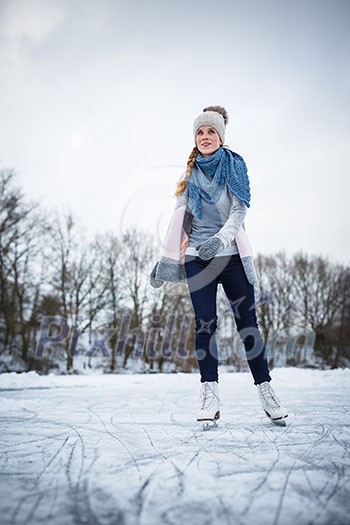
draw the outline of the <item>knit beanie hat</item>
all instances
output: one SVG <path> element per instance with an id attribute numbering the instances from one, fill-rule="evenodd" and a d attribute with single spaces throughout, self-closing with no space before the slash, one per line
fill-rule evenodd
<path id="1" fill-rule="evenodd" d="M 194 120 L 193 127 L 194 138 L 195 142 L 198 129 L 204 125 L 208 125 L 213 127 L 217 132 L 223 144 L 225 141 L 225 129 L 228 122 L 228 116 L 227 112 L 224 107 L 218 106 L 210 106 L 203 109 L 203 112 Z"/>

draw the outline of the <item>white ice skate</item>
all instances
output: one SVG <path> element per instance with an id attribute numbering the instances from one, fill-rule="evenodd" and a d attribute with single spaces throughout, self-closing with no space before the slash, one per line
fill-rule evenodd
<path id="1" fill-rule="evenodd" d="M 207 382 L 201 383 L 201 390 L 200 395 L 201 407 L 197 417 L 197 421 L 203 422 L 203 430 L 209 430 L 217 427 L 217 421 L 220 417 L 220 405 L 218 389 L 218 382 L 215 381 L 211 382 Z"/>
<path id="2" fill-rule="evenodd" d="M 285 418 L 288 417 L 288 413 L 286 409 L 281 405 L 280 401 L 277 396 L 269 382 L 266 381 L 262 383 L 257 385 L 258 391 L 259 396 L 262 407 L 265 412 L 266 416 L 274 423 L 281 426 L 285 426 L 286 424 Z"/>

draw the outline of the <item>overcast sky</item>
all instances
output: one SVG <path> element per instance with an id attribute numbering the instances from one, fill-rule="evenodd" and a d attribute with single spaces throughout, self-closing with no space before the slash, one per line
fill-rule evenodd
<path id="1" fill-rule="evenodd" d="M 133 223 L 148 229 L 162 240 L 175 202 L 173 193 L 193 147 L 192 122 L 206 105 L 222 104 L 230 114 L 225 143 L 244 157 L 248 167 L 252 197 L 245 224 L 255 252 L 267 254 L 282 250 L 290 254 L 299 251 L 329 256 L 332 261 L 350 262 L 349 223 L 349 123 L 350 87 L 349 46 L 350 2 L 346 0 L 201 1 L 37 0 L 0 0 L 0 167 L 14 167 L 26 195 L 49 209 L 56 207 L 73 211 L 92 232 L 114 231 L 119 234 Z"/>

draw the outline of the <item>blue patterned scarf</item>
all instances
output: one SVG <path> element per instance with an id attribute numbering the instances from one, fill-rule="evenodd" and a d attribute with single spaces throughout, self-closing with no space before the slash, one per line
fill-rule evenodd
<path id="1" fill-rule="evenodd" d="M 250 187 L 246 164 L 241 156 L 227 148 L 221 147 L 209 157 L 203 157 L 199 152 L 187 183 L 188 189 L 188 204 L 193 214 L 200 219 L 202 218 L 202 211 L 201 196 L 208 202 L 217 202 L 221 195 L 226 182 L 230 191 L 234 194 L 250 208 Z"/>

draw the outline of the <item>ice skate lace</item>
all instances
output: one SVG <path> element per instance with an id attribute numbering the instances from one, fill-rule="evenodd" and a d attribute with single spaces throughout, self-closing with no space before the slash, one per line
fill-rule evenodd
<path id="1" fill-rule="evenodd" d="M 269 383 L 265 384 L 260 385 L 260 390 L 265 402 L 269 407 L 274 408 L 277 406 L 280 407 L 280 402 L 274 391 Z"/>
<path id="2" fill-rule="evenodd" d="M 217 392 L 216 392 L 214 384 L 212 386 L 209 382 L 205 382 L 202 386 L 200 394 L 200 397 L 201 409 L 208 409 L 212 407 L 216 398 L 219 402 L 219 398 Z"/>

